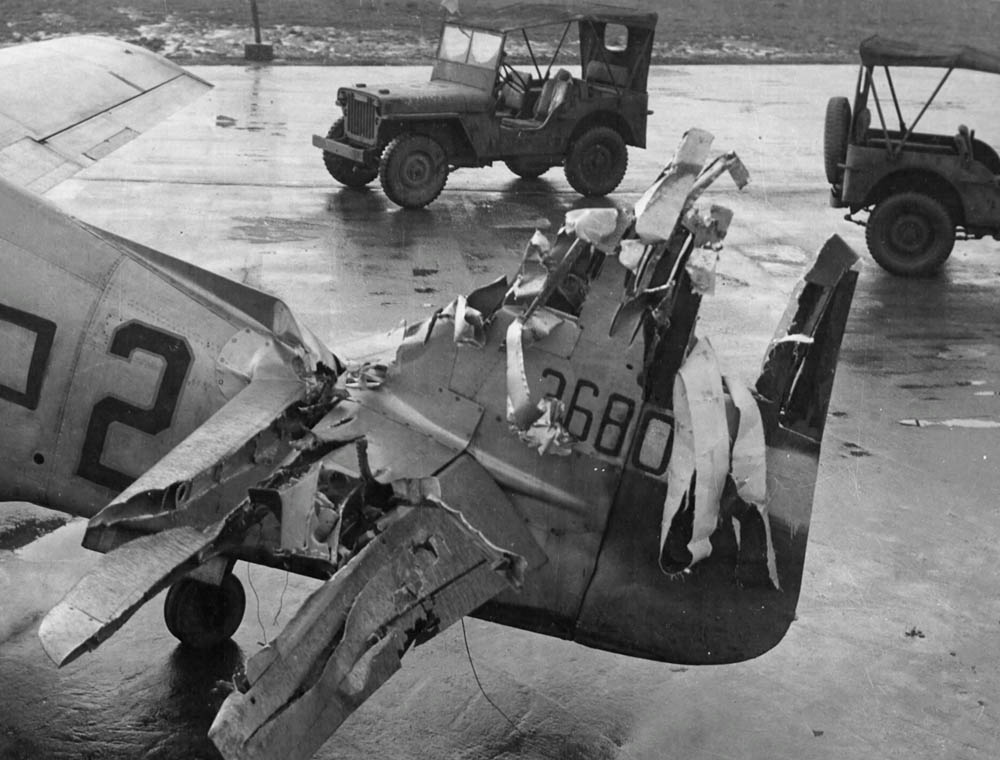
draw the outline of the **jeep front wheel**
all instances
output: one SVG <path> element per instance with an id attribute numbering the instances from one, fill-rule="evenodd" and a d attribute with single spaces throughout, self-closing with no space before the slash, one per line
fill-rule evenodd
<path id="1" fill-rule="evenodd" d="M 579 193 L 586 196 L 598 196 L 605 195 L 615 190 L 623 178 L 627 168 L 628 156 L 624 140 L 617 131 L 609 127 L 594 127 L 583 133 L 571 146 L 565 161 L 565 175 L 571 186 Z"/>
<path id="2" fill-rule="evenodd" d="M 378 176 L 378 169 L 360 164 L 327 151 L 323 151 L 323 161 L 328 172 L 335 180 L 348 187 L 357 188 L 364 187 Z M 327 134 L 328 139 L 340 141 L 344 136 L 344 118 L 338 118 L 333 124 Z"/>
<path id="3" fill-rule="evenodd" d="M 876 205 L 866 224 L 866 240 L 871 255 L 880 266 L 894 274 L 911 277 L 927 276 L 938 270 L 951 253 L 955 239 L 954 225 L 946 208 L 937 200 L 921 193 L 907 192 L 887 197 Z"/>
<path id="4" fill-rule="evenodd" d="M 449 170 L 446 153 L 440 144 L 429 136 L 417 134 L 404 134 L 395 138 L 388 146 L 382 156 L 379 169 L 380 182 L 387 196 L 395 203 L 405 208 L 421 208 L 432 202 L 442 191 L 446 183 Z"/>

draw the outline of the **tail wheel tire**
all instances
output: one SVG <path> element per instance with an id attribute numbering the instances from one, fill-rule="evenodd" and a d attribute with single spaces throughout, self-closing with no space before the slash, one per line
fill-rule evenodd
<path id="1" fill-rule="evenodd" d="M 824 130 L 824 166 L 827 179 L 831 184 L 840 184 L 843 176 L 842 164 L 845 162 L 851 121 L 851 106 L 847 98 L 841 97 L 834 97 L 829 99 L 826 110 Z"/>
<path id="2" fill-rule="evenodd" d="M 447 182 L 449 168 L 445 151 L 439 143 L 429 136 L 417 134 L 402 134 L 390 142 L 381 159 L 379 171 L 380 182 L 387 196 L 399 206 L 412 209 L 424 207 L 438 197 Z"/>
<path id="3" fill-rule="evenodd" d="M 576 191 L 585 196 L 599 196 L 608 194 L 617 188 L 624 176 L 628 163 L 627 149 L 623 138 L 615 129 L 601 126 L 592 128 L 583 133 L 571 146 L 565 162 L 565 174 L 569 183 Z"/>
<path id="4" fill-rule="evenodd" d="M 505 163 L 509 170 L 520 177 L 526 179 L 537 179 L 547 172 L 552 167 L 549 162 L 535 159 L 525 158 L 506 159 Z"/>
<path id="5" fill-rule="evenodd" d="M 227 572 L 221 585 L 217 586 L 188 578 L 184 578 L 174 584 L 168 592 L 164 606 L 164 617 L 168 630 L 183 644 L 196 649 L 209 649 L 220 645 L 231 638 L 242 621 L 246 603 L 244 590 L 238 578 Z"/>
<path id="6" fill-rule="evenodd" d="M 355 162 L 327 151 L 323 151 L 323 162 L 328 172 L 335 180 L 348 187 L 357 188 L 366 186 L 378 176 L 378 169 Z M 327 134 L 327 138 L 340 141 L 344 136 L 344 118 L 339 118 L 333 124 Z"/>
<path id="7" fill-rule="evenodd" d="M 939 269 L 949 256 L 954 246 L 955 236 L 954 224 L 946 208 L 937 200 L 922 193 L 908 192 L 890 196 L 877 204 L 869 217 L 866 228 L 866 239 L 870 253 L 878 264 L 893 274 L 911 277 L 927 276 Z"/>

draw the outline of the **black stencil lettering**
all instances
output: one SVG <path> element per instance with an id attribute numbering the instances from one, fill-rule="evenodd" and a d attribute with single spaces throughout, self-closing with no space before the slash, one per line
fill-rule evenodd
<path id="1" fill-rule="evenodd" d="M 585 389 L 589 390 L 593 398 L 598 398 L 600 394 L 598 386 L 594 383 L 585 379 L 579 379 L 574 390 L 573 394 L 566 412 L 565 426 L 568 431 L 581 440 L 587 440 L 593 421 L 593 413 L 579 405 L 581 391 Z M 576 414 L 582 415 L 584 420 L 583 428 L 578 434 L 571 429 L 573 419 Z"/>
<path id="2" fill-rule="evenodd" d="M 594 449 L 598 452 L 614 458 L 619 456 L 625 443 L 627 431 L 635 411 L 635 404 L 632 400 L 617 393 L 611 393 L 596 434 Z M 607 432 L 615 432 L 614 437 L 606 442 L 605 440 Z"/>
<path id="3" fill-rule="evenodd" d="M 38 316 L 0 303 L 0 320 L 22 327 L 34 333 L 36 337 L 26 376 L 25 388 L 23 391 L 0 384 L 0 398 L 33 410 L 37 408 L 56 330 L 56 323 Z M 6 359 L 0 356 L 0 360 Z"/>
<path id="4" fill-rule="evenodd" d="M 170 426 L 192 358 L 191 352 L 185 340 L 139 322 L 129 322 L 119 327 L 113 335 L 109 353 L 129 360 L 134 350 L 143 350 L 164 358 L 165 364 L 152 407 L 141 408 L 114 396 L 106 396 L 95 404 L 90 417 L 83 445 L 77 474 L 90 481 L 119 491 L 127 487 L 135 478 L 101 463 L 110 425 L 117 422 L 151 435 L 161 432 Z"/>

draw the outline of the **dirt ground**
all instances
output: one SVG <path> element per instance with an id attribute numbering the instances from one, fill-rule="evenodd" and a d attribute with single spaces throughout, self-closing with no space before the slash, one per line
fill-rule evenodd
<path id="1" fill-rule="evenodd" d="M 665 0 L 632 0 L 629 4 L 660 13 L 654 59 L 657 63 L 738 62 L 854 62 L 859 40 L 875 32 L 918 40 L 960 42 L 995 50 L 995 31 L 1000 20 L 1000 2 L 994 0 L 716 0 L 672 3 Z M 107 34 L 144 45 L 183 63 L 222 63 L 243 60 L 243 43 L 253 41 L 248 0 L 3 0 L 0 16 L 0 46 L 69 34 L 90 33 Z M 273 44 L 277 62 L 329 64 L 419 64 L 430 60 L 444 12 L 438 0 L 258 0 L 264 41 Z M 461 8 L 508 5 L 510 0 L 460 0 Z"/>

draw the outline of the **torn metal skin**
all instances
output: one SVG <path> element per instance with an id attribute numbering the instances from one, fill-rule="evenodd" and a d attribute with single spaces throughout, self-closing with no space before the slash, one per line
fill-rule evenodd
<path id="1" fill-rule="evenodd" d="M 98 551 L 107 552 L 137 536 L 186 525 L 202 529 L 224 518 L 249 487 L 268 474 L 295 450 L 315 445 L 315 439 L 310 430 L 345 394 L 335 387 L 336 375 L 322 368 L 311 384 L 286 380 L 254 382 L 204 426 L 194 433 L 90 521 L 84 539 L 85 547 Z M 226 451 L 213 459 L 209 458 L 219 446 Z M 242 441 L 239 433 L 248 431 Z M 212 466 L 203 467 L 207 459 Z"/>
<path id="2" fill-rule="evenodd" d="M 185 576 L 217 584 L 237 559 L 279 567 L 325 580 L 274 641 L 250 660 L 210 731 L 226 759 L 309 757 L 349 714 L 397 670 L 403 653 L 467 614 L 643 658 L 695 664 L 735 662 L 759 655 L 777 644 L 795 616 L 825 414 L 854 283 L 853 252 L 832 237 L 790 303 L 752 391 L 721 375 L 709 342 L 694 335 L 701 299 L 712 293 L 718 253 L 733 215 L 724 207 L 697 207 L 698 195 L 727 170 L 741 187 L 747 172 L 733 153 L 708 162 L 711 134 L 693 129 L 634 212 L 593 208 L 572 213 L 553 242 L 535 233 L 512 285 L 502 278 L 456 300 L 405 331 L 393 360 L 340 369 L 340 364 L 261 363 L 227 405 L 92 521 L 87 544 L 111 553 L 47 618 L 41 633 L 47 652 L 65 662 L 103 640 L 157 591 Z M 250 341 L 229 351 L 245 363 Z"/>
<path id="3" fill-rule="evenodd" d="M 243 555 L 253 555 L 254 560 L 321 577 L 334 569 L 315 557 L 296 553 L 283 556 L 278 552 L 257 553 L 258 543 L 246 544 L 266 523 L 267 509 L 246 495 L 257 482 L 268 484 L 293 478 L 307 462 L 315 461 L 333 448 L 317 440 L 309 429 L 343 394 L 334 386 L 335 376 L 321 365 L 313 383 L 254 382 L 181 445 L 89 522 L 83 545 L 106 553 L 93 572 L 84 577 L 44 619 L 39 634 L 46 651 L 60 665 L 95 647 L 123 625 L 141 604 L 180 578 L 224 556 L 226 568 Z M 206 451 L 215 443 L 229 452 L 206 466 Z M 219 583 L 222 574 L 204 570 L 201 578 Z M 277 415 L 261 427 L 261 416 Z"/>
<path id="4" fill-rule="evenodd" d="M 266 759 L 280 756 L 296 760 L 311 757 L 328 736 L 376 689 L 400 667 L 400 659 L 410 646 L 424 642 L 508 586 L 520 585 L 524 561 L 497 548 L 437 498 L 427 493 L 412 507 L 398 507 L 385 515 L 386 525 L 333 578 L 314 592 L 279 636 L 247 662 L 244 676 L 237 681 L 237 689 L 225 702 L 208 734 L 226 758 Z"/>

